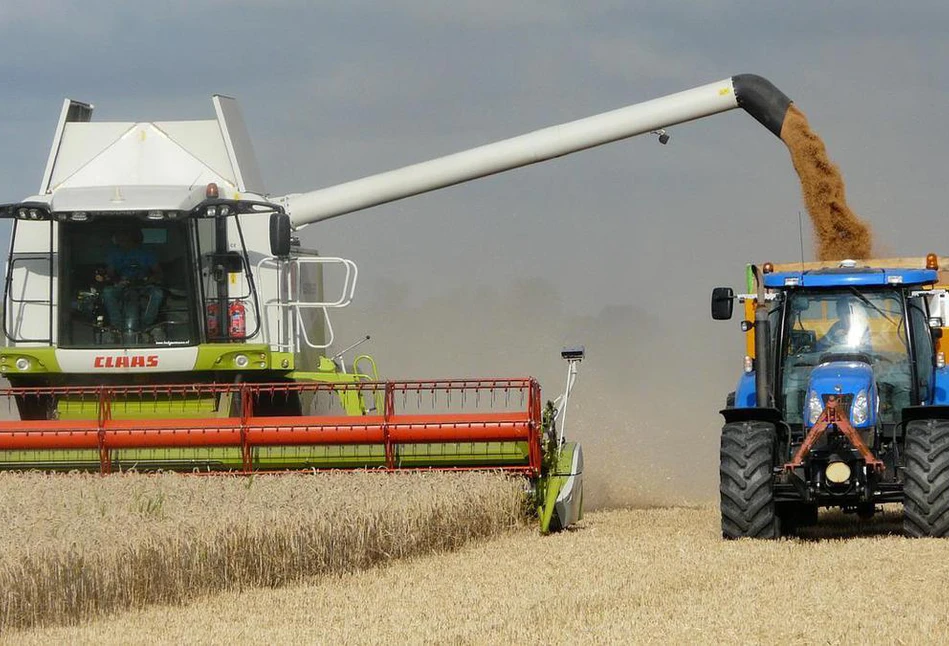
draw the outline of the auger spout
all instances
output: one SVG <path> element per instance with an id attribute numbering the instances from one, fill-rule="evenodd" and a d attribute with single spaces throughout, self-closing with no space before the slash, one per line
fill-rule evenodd
<path id="1" fill-rule="evenodd" d="M 741 107 L 778 137 L 791 100 L 766 79 L 756 75 L 742 74 L 709 84 L 578 120 L 537 130 L 529 133 L 442 157 L 306 193 L 292 194 L 275 199 L 287 209 L 294 228 L 412 196 L 536 163 Z"/>

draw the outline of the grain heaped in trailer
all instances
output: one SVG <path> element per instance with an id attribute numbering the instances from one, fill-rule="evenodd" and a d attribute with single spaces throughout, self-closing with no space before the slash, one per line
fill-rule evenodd
<path id="1" fill-rule="evenodd" d="M 382 381 L 367 354 L 345 361 L 347 350 L 328 357 L 335 335 L 329 313 L 353 301 L 358 274 L 356 263 L 302 248 L 291 232 L 308 224 L 641 134 L 654 133 L 668 143 L 666 127 L 742 107 L 777 135 L 790 101 L 765 79 L 743 74 L 678 93 L 321 190 L 275 197 L 266 192 L 237 103 L 228 97 L 214 96 L 214 120 L 94 123 L 92 105 L 65 101 L 38 194 L 0 208 L 0 215 L 13 220 L 2 320 L 5 343 L 0 369 L 14 387 L 6 393 L 22 422 L 0 422 L 0 467 L 111 470 L 118 468 L 237 471 L 324 468 L 503 469 L 527 476 L 538 499 L 542 529 L 564 527 L 581 518 L 583 452 L 562 434 L 566 400 L 581 354 L 568 352 L 568 389 L 555 403 L 544 404 L 537 383 L 529 379 Z"/>

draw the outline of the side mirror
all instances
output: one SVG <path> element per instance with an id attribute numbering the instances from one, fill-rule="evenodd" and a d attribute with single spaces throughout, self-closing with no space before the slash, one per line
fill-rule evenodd
<path id="1" fill-rule="evenodd" d="M 729 320 L 733 315 L 734 292 L 731 288 L 725 287 L 718 287 L 713 289 L 711 299 L 711 315 L 714 320 Z"/>
<path id="2" fill-rule="evenodd" d="M 291 225 L 289 216 L 285 213 L 273 213 L 270 217 L 270 242 L 271 254 L 276 257 L 284 258 L 290 255 L 291 247 Z"/>

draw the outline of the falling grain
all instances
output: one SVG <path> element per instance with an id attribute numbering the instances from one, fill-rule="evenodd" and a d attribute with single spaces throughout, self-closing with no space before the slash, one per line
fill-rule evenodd
<path id="1" fill-rule="evenodd" d="M 782 126 L 781 137 L 791 153 L 792 161 L 800 180 L 806 207 L 813 225 L 818 248 L 817 252 L 819 260 L 864 259 L 871 257 L 872 247 L 872 235 L 869 226 L 852 211 L 847 203 L 844 182 L 839 169 L 829 158 L 823 141 L 810 127 L 805 115 L 792 104 L 788 109 Z"/>

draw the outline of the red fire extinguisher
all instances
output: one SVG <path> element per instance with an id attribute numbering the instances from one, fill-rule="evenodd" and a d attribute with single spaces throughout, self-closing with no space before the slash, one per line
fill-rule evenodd
<path id="1" fill-rule="evenodd" d="M 218 305 L 215 301 L 207 304 L 206 309 L 206 321 L 208 337 L 213 338 L 219 337 L 220 335 L 218 312 Z"/>
<path id="2" fill-rule="evenodd" d="M 228 333 L 231 338 L 244 338 L 246 334 L 246 317 L 244 303 L 238 299 L 230 303 L 228 310 L 229 324 Z"/>

